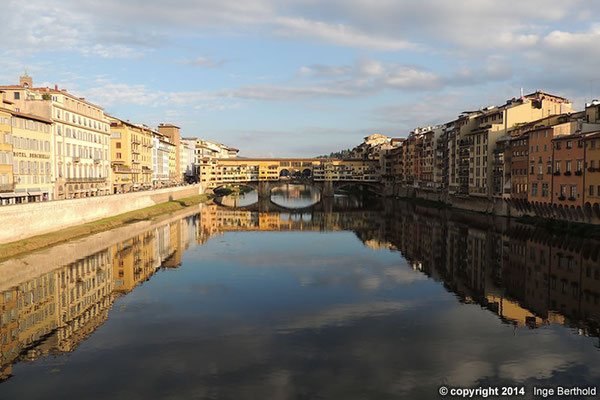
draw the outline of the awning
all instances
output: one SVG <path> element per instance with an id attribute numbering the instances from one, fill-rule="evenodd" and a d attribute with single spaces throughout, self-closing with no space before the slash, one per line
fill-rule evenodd
<path id="1" fill-rule="evenodd" d="M 42 190 L 38 188 L 34 188 L 36 189 L 28 189 L 27 191 L 29 195 L 40 195 L 42 194 Z"/>
<path id="2" fill-rule="evenodd" d="M 0 194 L 0 198 L 8 198 L 17 197 L 17 194 L 14 192 L 3 192 L 1 193 Z"/>

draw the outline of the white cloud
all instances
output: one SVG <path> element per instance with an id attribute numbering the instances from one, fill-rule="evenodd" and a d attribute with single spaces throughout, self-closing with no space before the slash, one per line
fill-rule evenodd
<path id="1" fill-rule="evenodd" d="M 276 35 L 295 39 L 305 39 L 322 41 L 339 46 L 358 47 L 373 50 L 385 51 L 414 50 L 420 49 L 420 45 L 403 40 L 365 32 L 344 24 L 334 24 L 302 18 L 278 17 L 274 21 Z"/>
<path id="2" fill-rule="evenodd" d="M 226 59 L 217 60 L 202 56 L 200 56 L 190 60 L 186 59 L 182 60 L 183 64 L 191 66 L 199 66 L 207 68 L 217 68 L 222 66 L 231 60 L 224 60 Z"/>

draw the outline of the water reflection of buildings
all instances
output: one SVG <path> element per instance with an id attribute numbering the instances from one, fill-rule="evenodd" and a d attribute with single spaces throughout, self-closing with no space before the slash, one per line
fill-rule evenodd
<path id="1" fill-rule="evenodd" d="M 161 225 L 100 251 L 0 292 L 0 376 L 2 380 L 10 376 L 13 364 L 20 361 L 33 360 L 43 355 L 71 351 L 105 321 L 115 300 L 150 278 L 160 268 L 173 268 L 180 265 L 183 252 L 192 245 L 205 243 L 209 238 L 230 231 L 351 231 L 368 246 L 375 249 L 383 248 L 400 251 L 413 268 L 442 283 L 463 302 L 478 304 L 496 314 L 505 322 L 518 326 L 535 327 L 555 323 L 578 327 L 585 334 L 599 336 L 600 306 L 600 243 L 585 239 L 559 237 L 521 225 L 506 225 L 508 220 L 425 208 L 406 203 L 386 203 L 377 211 L 311 212 L 297 213 L 259 212 L 228 209 L 213 205 L 202 207 L 199 214 Z"/>
<path id="2" fill-rule="evenodd" d="M 397 247 L 414 267 L 441 282 L 464 301 L 476 303 L 496 313 L 505 321 L 516 325 L 532 327 L 553 323 L 575 325 L 588 334 L 598 335 L 600 318 L 600 242 L 579 238 L 557 237 L 531 227 L 516 224 L 505 226 L 507 220 L 495 221 L 491 218 L 480 216 L 481 223 L 474 223 L 477 217 L 464 222 L 451 212 L 422 209 L 404 204 L 405 208 L 394 212 L 391 243 Z"/>
<path id="3" fill-rule="evenodd" d="M 194 242 L 196 221 L 196 215 L 166 224 L 100 251 L 0 292 L 0 381 L 10 377 L 15 362 L 34 360 L 44 355 L 72 351 L 93 332 L 107 320 L 109 311 L 116 299 L 150 278 L 159 267 L 175 267 L 181 264 L 181 253 Z"/>

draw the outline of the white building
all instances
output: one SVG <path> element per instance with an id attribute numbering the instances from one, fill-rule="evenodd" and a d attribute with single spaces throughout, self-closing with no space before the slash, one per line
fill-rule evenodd
<path id="1" fill-rule="evenodd" d="M 153 176 L 153 187 L 162 187 L 169 184 L 169 153 L 174 145 L 168 141 L 168 139 L 163 135 L 153 130 L 153 149 L 152 154 Z"/>

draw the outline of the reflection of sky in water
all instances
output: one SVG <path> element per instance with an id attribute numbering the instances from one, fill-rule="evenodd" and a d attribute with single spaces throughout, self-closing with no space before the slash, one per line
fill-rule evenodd
<path id="1" fill-rule="evenodd" d="M 104 398 L 123 399 L 176 398 L 249 398 L 272 399 L 322 398 L 337 399 L 374 398 L 437 399 L 437 388 L 442 384 L 471 387 L 525 384 L 538 386 L 598 384 L 600 376 L 600 353 L 594 346 L 596 339 L 580 336 L 557 324 L 532 330 L 503 324 L 496 315 L 475 304 L 461 303 L 439 283 L 412 269 L 398 252 L 367 248 L 352 232 L 228 232 L 186 252 L 178 269 L 161 271 L 131 293 L 117 300 L 107 321 L 72 353 L 54 358 L 49 356 L 31 364 L 16 364 L 13 378 L 0 385 L 0 398 Z"/>
<path id="2" fill-rule="evenodd" d="M 272 190 L 271 195 L 271 201 L 280 206 L 288 208 L 301 208 L 308 207 L 316 203 L 320 200 L 320 191 L 316 188 L 310 185 L 289 184 L 282 187 L 277 187 Z"/>
<path id="3" fill-rule="evenodd" d="M 229 207 L 244 207 L 256 203 L 258 200 L 258 193 L 254 190 L 243 194 L 226 196 L 220 197 L 219 202 L 223 205 Z"/>

